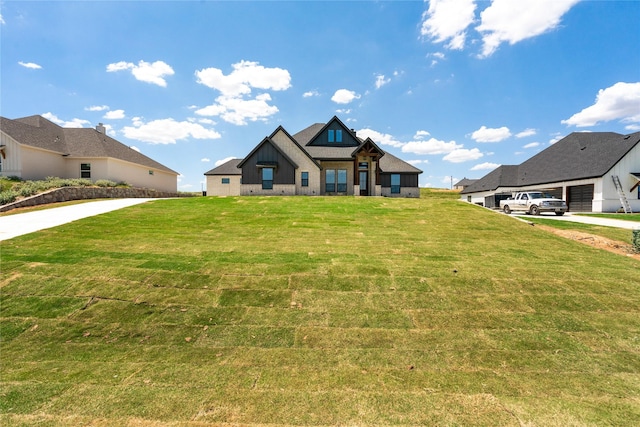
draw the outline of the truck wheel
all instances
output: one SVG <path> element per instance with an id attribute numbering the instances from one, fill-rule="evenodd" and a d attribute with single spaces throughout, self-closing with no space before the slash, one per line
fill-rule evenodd
<path id="1" fill-rule="evenodd" d="M 507 205 L 506 204 L 503 208 L 503 212 L 508 215 L 511 213 L 511 210 L 509 206 Z"/>
<path id="2" fill-rule="evenodd" d="M 564 212 L 555 212 L 555 215 L 559 216 L 563 216 L 564 214 Z"/>
<path id="3" fill-rule="evenodd" d="M 533 215 L 539 215 L 540 213 L 538 206 L 534 205 L 530 207 L 530 214 Z"/>

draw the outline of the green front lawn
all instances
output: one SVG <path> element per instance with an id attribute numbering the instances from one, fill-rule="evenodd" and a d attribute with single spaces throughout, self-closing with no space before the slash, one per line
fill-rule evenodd
<path id="1" fill-rule="evenodd" d="M 299 425 L 403 425 L 566 426 L 633 425 L 640 417 L 640 262 L 567 240 L 508 217 L 456 200 L 457 195 L 429 193 L 421 199 L 330 197 L 205 197 L 154 201 L 1 242 L 0 367 L 0 424 L 5 425 Z"/>

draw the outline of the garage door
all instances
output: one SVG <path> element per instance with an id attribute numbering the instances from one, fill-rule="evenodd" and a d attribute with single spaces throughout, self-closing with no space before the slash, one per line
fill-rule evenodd
<path id="1" fill-rule="evenodd" d="M 568 200 L 568 205 L 569 211 L 576 212 L 592 212 L 592 203 L 594 191 L 594 184 L 589 185 L 573 186 L 567 188 Z"/>

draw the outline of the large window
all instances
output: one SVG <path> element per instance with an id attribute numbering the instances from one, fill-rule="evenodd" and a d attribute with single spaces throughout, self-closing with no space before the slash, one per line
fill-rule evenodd
<path id="1" fill-rule="evenodd" d="M 400 174 L 391 174 L 391 193 L 394 194 L 400 194 Z"/>
<path id="2" fill-rule="evenodd" d="M 81 163 L 80 168 L 81 174 L 81 178 L 85 178 L 90 179 L 91 177 L 91 164 L 89 163 Z"/>
<path id="3" fill-rule="evenodd" d="M 326 182 L 325 191 L 328 193 L 347 193 L 347 169 L 340 169 L 336 170 L 332 169 L 326 169 Z"/>
<path id="4" fill-rule="evenodd" d="M 273 177 L 274 169 L 272 168 L 263 168 L 262 171 L 262 189 L 273 189 Z"/>
<path id="5" fill-rule="evenodd" d="M 221 183 L 224 184 L 230 184 L 230 178 L 221 178 Z"/>
<path id="6" fill-rule="evenodd" d="M 309 183 L 309 173 L 307 172 L 301 172 L 301 186 L 303 187 L 307 187 Z"/>
<path id="7" fill-rule="evenodd" d="M 342 130 L 328 130 L 328 142 L 338 142 L 338 143 L 342 142 Z"/>

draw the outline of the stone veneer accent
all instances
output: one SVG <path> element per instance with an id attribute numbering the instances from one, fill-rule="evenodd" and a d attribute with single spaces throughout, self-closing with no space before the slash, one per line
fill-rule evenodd
<path id="1" fill-rule="evenodd" d="M 163 192 L 150 189 L 119 187 L 65 187 L 48 191 L 37 195 L 22 199 L 6 205 L 0 206 L 0 212 L 5 212 L 17 208 L 35 206 L 45 204 L 75 200 L 96 199 L 121 198 L 163 198 L 186 197 L 193 197 L 188 193 L 179 193 Z"/>

